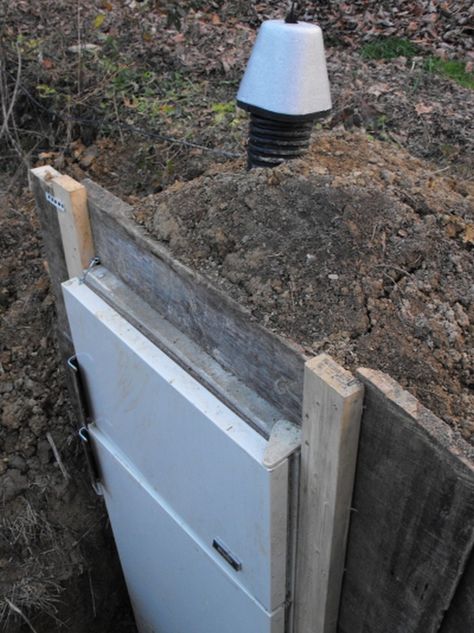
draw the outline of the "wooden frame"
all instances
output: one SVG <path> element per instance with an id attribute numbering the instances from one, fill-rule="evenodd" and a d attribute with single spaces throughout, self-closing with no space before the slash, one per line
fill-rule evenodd
<path id="1" fill-rule="evenodd" d="M 386 374 L 361 369 L 357 376 L 365 391 L 346 563 L 337 631 L 346 633 L 454 633 L 460 616 L 468 623 L 474 620 L 473 584 L 474 528 L 474 449 Z M 98 255 L 105 266 L 156 315 L 165 320 L 233 378 L 262 398 L 282 418 L 300 425 L 303 405 L 308 418 L 314 420 L 306 433 L 321 434 L 321 439 L 334 446 L 338 425 L 325 428 L 311 401 L 315 389 L 323 389 L 327 403 L 339 401 L 339 411 L 344 411 L 344 396 L 330 380 L 318 383 L 318 359 L 310 361 L 302 348 L 267 331 L 252 320 L 252 316 L 201 276 L 174 259 L 166 249 L 151 240 L 130 216 L 132 208 L 91 181 L 85 181 L 94 249 L 88 250 Z M 299 591 L 316 592 L 324 607 L 324 617 L 318 619 L 319 630 L 304 630 L 302 622 L 313 628 L 314 616 L 304 619 L 297 601 L 295 612 L 296 633 L 317 633 L 334 629 L 335 600 L 341 577 L 334 576 L 337 557 L 328 542 L 341 543 L 343 519 L 324 542 L 325 567 L 332 576 L 332 590 L 324 594 L 317 587 L 318 569 L 305 570 L 301 554 L 315 536 L 310 498 L 326 503 L 325 493 L 338 516 L 346 513 L 350 487 L 342 473 L 344 467 L 353 468 L 353 450 L 347 461 L 339 462 L 338 474 L 324 494 L 302 489 L 299 531 L 307 535 L 299 542 Z M 32 185 L 41 222 L 52 284 L 56 295 L 60 346 L 64 358 L 71 350 L 59 283 L 70 277 L 56 208 L 44 198 L 47 192 L 54 196 L 52 181 L 60 174 L 48 166 L 32 171 Z M 305 477 L 310 481 L 310 462 L 319 467 L 312 437 L 304 458 L 309 468 Z M 301 578 L 312 576 L 311 585 L 305 588 Z M 337 482 L 346 481 L 342 498 Z M 338 507 L 337 499 L 345 499 Z"/>
<path id="2" fill-rule="evenodd" d="M 298 535 L 295 598 L 295 633 L 332 633 L 336 632 L 354 478 L 363 398 L 363 385 L 327 355 L 323 354 L 306 363 L 304 385 Z"/>

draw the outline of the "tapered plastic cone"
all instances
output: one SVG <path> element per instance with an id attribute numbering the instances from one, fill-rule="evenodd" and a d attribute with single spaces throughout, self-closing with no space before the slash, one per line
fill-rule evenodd
<path id="1" fill-rule="evenodd" d="M 281 119 L 313 120 L 319 114 L 331 109 L 331 99 L 322 32 L 319 26 L 302 22 L 288 23 L 283 20 L 271 20 L 263 23 L 260 29 L 237 96 L 238 105 L 249 111 Z"/>

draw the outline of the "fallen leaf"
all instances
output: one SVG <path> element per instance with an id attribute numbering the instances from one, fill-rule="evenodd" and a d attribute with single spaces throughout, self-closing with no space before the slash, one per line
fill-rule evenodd
<path id="1" fill-rule="evenodd" d="M 222 23 L 218 14 L 214 13 L 211 17 L 211 23 L 214 25 L 219 25 Z"/>
<path id="2" fill-rule="evenodd" d="M 463 242 L 466 243 L 470 244 L 474 244 L 474 224 L 467 224 L 464 233 L 462 237 Z"/>
<path id="3" fill-rule="evenodd" d="M 390 85 L 386 83 L 375 83 L 368 88 L 367 93 L 373 95 L 377 97 L 390 91 Z"/>
<path id="4" fill-rule="evenodd" d="M 87 43 L 83 43 L 85 44 L 77 45 L 73 45 L 69 47 L 68 47 L 67 51 L 73 53 L 82 53 L 83 51 L 92 53 L 100 49 L 100 46 L 95 44 Z"/>
<path id="5" fill-rule="evenodd" d="M 54 61 L 49 58 L 44 58 L 41 63 L 44 69 L 48 70 L 54 67 Z"/>
<path id="6" fill-rule="evenodd" d="M 105 20 L 105 14 L 98 14 L 95 18 L 93 22 L 93 25 L 95 29 L 99 29 L 101 27 Z"/>
<path id="7" fill-rule="evenodd" d="M 433 106 L 422 102 L 419 102 L 415 107 L 415 109 L 418 115 L 421 115 L 431 113 L 433 110 Z"/>
<path id="8" fill-rule="evenodd" d="M 48 151 L 50 152 L 40 152 L 38 156 L 39 159 L 41 160 L 45 160 L 53 158 L 57 155 L 57 153 L 52 151 Z"/>

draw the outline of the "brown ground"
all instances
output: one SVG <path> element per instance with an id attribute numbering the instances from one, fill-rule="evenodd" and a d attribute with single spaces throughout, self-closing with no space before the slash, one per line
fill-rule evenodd
<path id="1" fill-rule="evenodd" d="M 123 632 L 133 631 L 126 598 L 104 507 L 91 492 L 82 457 L 75 435 L 75 422 L 58 359 L 54 331 L 54 308 L 41 249 L 41 241 L 31 196 L 26 191 L 22 196 L 0 195 L 0 251 L 2 255 L 0 263 L 0 535 L 0 629 L 10 633 L 32 630 L 26 619 L 40 632 L 96 633 L 115 632 L 119 623 Z M 53 444 L 58 452 L 64 474 L 53 452 Z"/>
<path id="2" fill-rule="evenodd" d="M 167 244 L 174 255 L 211 278 L 251 311 L 266 326 L 293 339 L 315 353 L 324 349 L 348 367 L 367 366 L 389 372 L 433 411 L 474 441 L 474 400 L 471 393 L 474 375 L 474 278 L 474 185 L 444 177 L 435 166 L 410 157 L 406 152 L 360 135 L 333 132 L 315 136 L 311 153 L 306 159 L 272 170 L 244 171 L 242 163 L 229 164 L 187 184 L 177 183 L 163 192 L 137 203 L 136 219 L 161 241 Z"/>

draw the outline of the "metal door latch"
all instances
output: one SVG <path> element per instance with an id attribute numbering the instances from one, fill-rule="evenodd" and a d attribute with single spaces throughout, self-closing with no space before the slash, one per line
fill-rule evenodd
<path id="1" fill-rule="evenodd" d="M 214 539 L 212 545 L 212 546 L 226 561 L 235 571 L 239 571 L 242 569 L 242 565 L 229 551 L 223 544 L 216 539 Z"/>
<path id="2" fill-rule="evenodd" d="M 77 402 L 79 406 L 79 411 L 80 423 L 77 431 L 83 447 L 88 472 L 92 486 L 97 495 L 102 495 L 100 483 L 100 472 L 92 446 L 88 429 L 88 426 L 93 422 L 89 407 L 85 383 L 83 379 L 77 357 L 74 355 L 68 359 L 67 364 L 71 371 Z"/>

